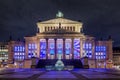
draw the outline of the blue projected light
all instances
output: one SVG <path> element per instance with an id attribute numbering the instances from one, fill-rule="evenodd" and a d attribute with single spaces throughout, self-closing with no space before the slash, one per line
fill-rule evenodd
<path id="1" fill-rule="evenodd" d="M 46 41 L 40 41 L 40 48 L 41 48 L 40 52 L 40 56 L 41 58 L 45 58 L 46 56 Z"/>
<path id="2" fill-rule="evenodd" d="M 17 51 L 17 47 L 15 45 L 14 50 L 15 51 Z"/>
<path id="3" fill-rule="evenodd" d="M 46 50 L 41 50 L 41 54 L 45 55 L 46 54 Z"/>
<path id="4" fill-rule="evenodd" d="M 50 54 L 54 54 L 54 50 L 50 50 Z"/>
<path id="5" fill-rule="evenodd" d="M 70 43 L 66 43 L 66 49 L 70 49 Z"/>
<path id="6" fill-rule="evenodd" d="M 84 45 L 84 49 L 87 57 L 91 58 L 92 56 L 92 44 L 88 42 L 85 42 Z"/>
<path id="7" fill-rule="evenodd" d="M 49 53 L 51 54 L 55 54 L 54 47 L 54 43 L 50 43 L 50 46 L 49 51 L 50 49 Z"/>
<path id="8" fill-rule="evenodd" d="M 20 51 L 22 51 L 22 47 L 20 47 Z"/>
<path id="9" fill-rule="evenodd" d="M 65 50 L 66 48 L 65 52 L 66 54 L 70 54 L 71 45 L 70 44 L 72 43 L 66 43 L 65 46 Z"/>
<path id="10" fill-rule="evenodd" d="M 79 53 L 75 50 L 74 49 L 74 54 L 77 55 Z"/>
<path id="11" fill-rule="evenodd" d="M 70 54 L 70 50 L 66 50 L 66 54 Z"/>
<path id="12" fill-rule="evenodd" d="M 61 49 L 62 48 L 62 44 L 58 44 L 58 49 Z"/>
<path id="13" fill-rule="evenodd" d="M 41 42 L 40 45 L 41 49 L 46 49 L 46 42 Z"/>
<path id="14" fill-rule="evenodd" d="M 98 58 L 96 57 L 96 59 L 105 59 L 106 57 L 106 46 L 96 46 L 96 56 L 98 55 L 99 57 Z M 98 53 L 99 53 L 100 54 L 98 54 Z"/>
<path id="15" fill-rule="evenodd" d="M 50 49 L 54 49 L 54 43 L 50 43 Z"/>
<path id="16" fill-rule="evenodd" d="M 23 53 L 24 49 L 23 51 L 24 46 L 18 45 L 16 46 L 14 46 L 14 59 L 17 60 L 23 60 L 25 59 L 21 57 L 24 57 L 24 51 Z M 21 52 L 22 52 L 22 53 L 21 54 Z"/>
<path id="17" fill-rule="evenodd" d="M 74 54 L 75 56 L 79 56 L 80 50 L 80 40 L 76 39 L 74 41 Z"/>
<path id="18" fill-rule="evenodd" d="M 58 50 L 58 54 L 62 54 L 62 50 Z"/>
<path id="19" fill-rule="evenodd" d="M 57 48 L 57 52 L 58 54 L 62 54 L 63 52 L 63 43 L 59 42 L 58 41 Z"/>

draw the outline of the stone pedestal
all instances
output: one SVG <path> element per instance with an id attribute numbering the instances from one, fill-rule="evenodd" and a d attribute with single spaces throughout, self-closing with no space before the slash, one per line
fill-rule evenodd
<path id="1" fill-rule="evenodd" d="M 36 66 L 38 62 L 38 58 L 36 57 L 32 57 L 31 60 L 31 68 L 36 68 Z"/>
<path id="2" fill-rule="evenodd" d="M 88 61 L 88 57 L 84 57 L 81 59 L 83 66 L 84 69 L 88 69 L 89 67 Z"/>

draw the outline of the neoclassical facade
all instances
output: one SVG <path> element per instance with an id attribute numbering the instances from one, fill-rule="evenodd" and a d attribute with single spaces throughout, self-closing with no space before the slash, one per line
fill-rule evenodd
<path id="1" fill-rule="evenodd" d="M 33 56 L 35 56 L 41 59 L 58 59 L 59 56 L 57 55 L 61 55 L 61 58 L 64 59 L 80 59 L 85 56 L 87 56 L 91 62 L 90 61 L 91 65 L 95 64 L 95 59 L 97 63 L 98 62 L 99 62 L 98 66 L 101 65 L 105 66 L 106 62 L 106 60 L 112 60 L 112 40 L 102 41 L 95 41 L 95 38 L 88 35 L 86 35 L 82 32 L 83 26 L 82 27 L 83 23 L 82 22 L 70 20 L 63 17 L 63 15 L 60 11 L 56 16 L 56 18 L 55 19 L 51 19 L 46 21 L 42 21 L 37 23 L 37 26 L 39 30 L 37 34 L 35 36 L 29 37 L 25 37 L 25 42 L 26 40 L 25 46 L 26 52 L 25 52 L 27 56 L 26 57 L 26 58 L 30 58 Z"/>
<path id="2" fill-rule="evenodd" d="M 30 60 L 32 57 L 36 57 L 40 59 L 58 59 L 59 56 L 61 56 L 61 59 L 80 59 L 86 56 L 87 56 L 89 60 L 89 64 L 91 68 L 97 68 L 101 67 L 104 68 L 107 66 L 107 62 L 109 65 L 109 61 L 112 60 L 112 41 L 113 40 L 109 39 L 105 41 L 96 41 L 94 37 L 87 35 L 84 34 L 82 30 L 83 28 L 83 23 L 78 21 L 74 21 L 69 19 L 64 18 L 64 15 L 60 12 L 57 13 L 56 18 L 45 21 L 37 22 L 37 25 L 38 31 L 35 36 L 33 36 L 27 37 L 29 36 L 24 37 L 25 39 L 25 43 L 23 42 L 15 42 L 10 41 L 9 44 L 11 46 L 9 50 L 9 60 L 13 60 L 17 62 L 17 63 L 21 62 L 24 66 L 26 60 Z"/>

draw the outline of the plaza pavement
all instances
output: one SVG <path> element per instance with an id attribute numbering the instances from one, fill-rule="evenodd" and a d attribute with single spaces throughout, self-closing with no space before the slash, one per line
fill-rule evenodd
<path id="1" fill-rule="evenodd" d="M 47 71 L 43 69 L 0 69 L 0 80 L 120 80 L 120 72 L 119 70 L 111 69 L 75 69 L 71 71 Z"/>

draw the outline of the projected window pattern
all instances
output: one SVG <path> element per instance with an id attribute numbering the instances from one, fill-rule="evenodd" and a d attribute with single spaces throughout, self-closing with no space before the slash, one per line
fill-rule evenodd
<path id="1" fill-rule="evenodd" d="M 71 52 L 71 39 L 66 39 L 65 42 L 65 54 L 69 55 Z"/>
<path id="2" fill-rule="evenodd" d="M 83 45 L 84 52 L 87 57 L 92 58 L 92 43 L 88 42 L 85 42 Z"/>
<path id="3" fill-rule="evenodd" d="M 74 57 L 75 59 L 79 59 L 80 57 L 80 39 L 74 39 Z"/>
<path id="4" fill-rule="evenodd" d="M 46 57 L 46 40 L 44 39 L 40 39 L 40 57 L 41 59 L 45 59 Z"/>
<path id="5" fill-rule="evenodd" d="M 55 54 L 55 48 L 54 39 L 50 39 L 48 40 L 49 52 L 52 56 L 53 55 Z"/>
<path id="6" fill-rule="evenodd" d="M 106 46 L 97 46 L 96 45 L 95 50 L 96 59 L 106 59 Z"/>
<path id="7" fill-rule="evenodd" d="M 9 59 L 8 58 L 8 50 L 7 46 L 3 45 L 0 45 L 0 61 L 5 60 Z"/>
<path id="8" fill-rule="evenodd" d="M 58 54 L 62 54 L 63 52 L 63 40 L 61 39 L 57 39 L 57 52 Z"/>
<path id="9" fill-rule="evenodd" d="M 16 60 L 20 60 L 20 61 L 25 59 L 25 47 L 21 45 L 19 46 L 14 46 L 14 59 Z"/>
<path id="10" fill-rule="evenodd" d="M 33 43 L 29 43 L 28 46 L 28 58 L 34 57 L 36 55 L 35 51 L 36 53 L 37 48 L 37 44 Z"/>

